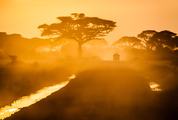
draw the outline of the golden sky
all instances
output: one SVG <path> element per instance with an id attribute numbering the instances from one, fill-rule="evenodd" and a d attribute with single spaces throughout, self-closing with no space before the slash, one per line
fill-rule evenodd
<path id="1" fill-rule="evenodd" d="M 19 33 L 26 37 L 38 37 L 40 34 L 39 30 L 37 29 L 38 25 L 45 23 L 51 23 L 57 21 L 56 17 L 59 16 L 69 15 L 75 12 L 84 13 L 88 16 L 93 16 L 113 20 L 117 22 L 117 29 L 109 35 L 108 39 L 116 40 L 120 37 L 124 35 L 128 35 L 132 36 L 137 34 L 144 30 L 149 29 L 162 30 L 167 29 L 178 33 L 178 0 L 0 0 L 0 30 L 9 33 Z"/>

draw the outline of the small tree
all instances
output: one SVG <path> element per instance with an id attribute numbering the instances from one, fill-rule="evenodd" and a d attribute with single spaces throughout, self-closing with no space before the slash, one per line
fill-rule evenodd
<path id="1" fill-rule="evenodd" d="M 134 48 L 139 48 L 143 47 L 143 46 L 140 39 L 139 39 L 135 37 L 131 37 L 125 36 L 119 39 L 119 40 L 114 43 L 114 45 L 120 44 L 118 45 L 126 46 Z"/>
<path id="2" fill-rule="evenodd" d="M 116 27 L 115 22 L 108 20 L 102 19 L 95 17 L 86 17 L 85 14 L 81 13 L 74 13 L 70 15 L 72 16 L 62 16 L 57 18 L 61 21 L 58 23 L 54 23 L 49 25 L 45 24 L 39 26 L 40 29 L 42 29 L 42 34 L 40 35 L 45 36 L 53 35 L 56 37 L 61 38 L 65 38 L 74 39 L 78 44 L 78 48 L 79 54 L 81 57 L 82 51 L 82 45 L 92 40 L 102 40 L 104 36 L 105 36 L 110 32 Z"/>

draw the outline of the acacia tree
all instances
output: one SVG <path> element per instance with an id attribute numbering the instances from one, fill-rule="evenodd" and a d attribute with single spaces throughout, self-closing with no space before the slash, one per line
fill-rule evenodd
<path id="1" fill-rule="evenodd" d="M 114 43 L 114 45 L 120 44 L 118 45 L 126 46 L 134 48 L 139 48 L 143 47 L 143 46 L 140 39 L 139 39 L 135 37 L 123 36 L 125 37 L 120 38 L 119 40 Z"/>
<path id="2" fill-rule="evenodd" d="M 137 37 L 142 40 L 142 43 L 145 48 L 149 50 L 152 50 L 154 45 L 150 43 L 153 43 L 151 41 L 153 40 L 151 40 L 155 33 L 156 35 L 157 31 L 153 30 L 144 30 L 146 31 L 142 31 L 139 35 L 138 33 Z"/>
<path id="3" fill-rule="evenodd" d="M 144 46 L 148 49 L 154 50 L 153 49 L 153 48 L 158 49 L 167 48 L 171 50 L 173 50 L 178 47 L 178 35 L 177 37 L 176 33 L 166 30 L 158 32 L 154 30 L 146 30 L 142 32 L 143 33 L 138 34 L 138 38 L 140 38 L 144 44 Z"/>
<path id="4" fill-rule="evenodd" d="M 152 43 L 150 44 L 155 44 L 153 45 L 157 48 L 155 49 L 167 48 L 171 50 L 173 50 L 177 47 L 178 43 L 178 37 L 176 33 L 166 30 L 159 32 L 153 35 L 150 42 Z"/>
<path id="5" fill-rule="evenodd" d="M 81 13 L 74 13 L 70 15 L 72 16 L 61 16 L 57 18 L 61 21 L 58 23 L 54 23 L 49 25 L 45 24 L 39 26 L 38 29 L 39 27 L 42 31 L 42 36 L 47 36 L 52 35 L 58 38 L 67 38 L 75 40 L 78 44 L 79 55 L 81 56 L 82 52 L 82 45 L 92 40 L 103 40 L 103 37 L 107 35 L 110 32 L 116 27 L 116 23 L 110 20 L 107 20 L 95 17 L 86 17 L 85 14 Z"/>

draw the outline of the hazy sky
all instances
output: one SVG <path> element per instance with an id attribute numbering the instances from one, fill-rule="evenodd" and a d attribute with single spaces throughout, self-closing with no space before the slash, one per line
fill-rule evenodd
<path id="1" fill-rule="evenodd" d="M 37 29 L 38 25 L 45 23 L 51 23 L 57 21 L 56 17 L 59 16 L 70 15 L 70 13 L 79 12 L 79 13 L 83 12 L 88 16 L 96 16 L 102 18 L 109 19 L 117 22 L 117 28 L 109 35 L 108 39 L 116 40 L 120 37 L 124 35 L 128 35 L 132 36 L 137 34 L 146 29 L 151 29 L 160 30 L 167 29 L 178 33 L 178 0 L 0 0 L 0 13 L 1 17 L 0 20 L 0 30 L 9 33 L 19 33 L 26 37 L 37 37 L 40 35 L 40 31 Z"/>

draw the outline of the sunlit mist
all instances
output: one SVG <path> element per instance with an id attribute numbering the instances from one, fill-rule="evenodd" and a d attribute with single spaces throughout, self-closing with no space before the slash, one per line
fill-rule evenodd
<path id="1" fill-rule="evenodd" d="M 178 120 L 178 57 L 178 0 L 0 0 L 0 13 L 1 17 L 0 22 L 0 119 L 15 120 L 88 120 Z"/>

